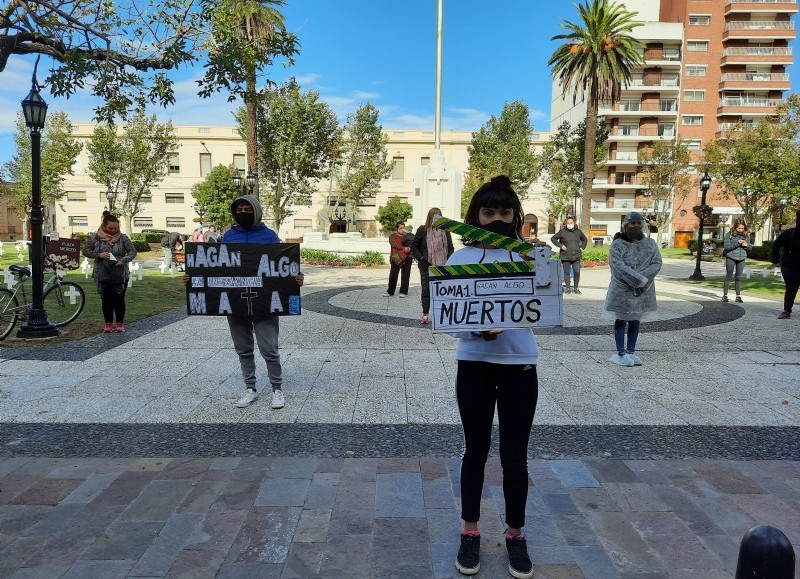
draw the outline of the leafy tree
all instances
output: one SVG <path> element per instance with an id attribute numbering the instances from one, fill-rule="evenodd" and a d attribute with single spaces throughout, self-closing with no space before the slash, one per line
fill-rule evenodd
<path id="1" fill-rule="evenodd" d="M 553 77 L 558 79 L 564 99 L 570 91 L 576 103 L 579 94 L 583 100 L 588 95 L 585 122 L 588 129 L 585 141 L 583 177 L 583 192 L 580 228 L 585 231 L 590 230 L 591 200 L 592 185 L 596 170 L 595 159 L 597 117 L 600 100 L 607 100 L 613 103 L 619 98 L 622 84 L 631 80 L 633 67 L 645 64 L 637 49 L 641 43 L 630 35 L 633 29 L 643 24 L 633 20 L 637 13 L 626 10 L 623 4 L 607 0 L 584 0 L 583 4 L 577 6 L 581 22 L 575 23 L 564 20 L 561 26 L 568 32 L 553 36 L 551 40 L 565 40 L 552 54 L 548 62 L 552 69 Z"/>
<path id="2" fill-rule="evenodd" d="M 378 208 L 376 219 L 381 225 L 383 232 L 387 233 L 395 229 L 395 225 L 398 220 L 403 220 L 408 225 L 407 220 L 411 218 L 413 213 L 412 205 L 395 197 L 389 199 L 387 205 Z"/>
<path id="3" fill-rule="evenodd" d="M 326 103 L 320 101 L 317 91 L 302 91 L 293 78 L 287 83 L 266 90 L 264 101 L 258 104 L 258 122 L 259 178 L 263 187 L 260 196 L 275 228 L 278 229 L 285 218 L 291 215 L 291 205 L 310 204 L 316 180 L 328 177 L 333 165 L 338 159 L 340 148 L 341 132 L 336 115 Z M 235 113 L 240 133 L 244 132 L 246 120 L 245 111 L 241 108 Z"/>
<path id="4" fill-rule="evenodd" d="M 202 96 L 207 96 L 223 88 L 231 92 L 231 100 L 238 96 L 244 100 L 246 113 L 245 133 L 244 137 L 247 145 L 247 159 L 249 171 L 258 174 L 258 163 L 256 131 L 257 119 L 257 103 L 261 95 L 257 90 L 257 78 L 264 75 L 266 68 L 271 65 L 276 57 L 285 57 L 291 64 L 298 45 L 296 36 L 286 31 L 283 16 L 274 6 L 285 6 L 285 0 L 222 0 L 212 12 L 213 44 L 209 52 L 209 59 L 204 77 L 200 82 Z M 253 193 L 258 196 L 258 183 Z"/>
<path id="5" fill-rule="evenodd" d="M 537 171 L 537 158 L 532 145 L 533 130 L 528 106 L 522 100 L 509 103 L 505 103 L 499 118 L 492 115 L 485 125 L 472 134 L 472 142 L 468 149 L 469 157 L 467 173 L 462 191 L 462 214 L 464 214 L 476 189 L 496 175 L 505 174 L 511 179 L 520 198 L 525 199 L 529 187 L 536 177 Z"/>
<path id="6" fill-rule="evenodd" d="M 212 223 L 220 230 L 227 228 L 231 225 L 232 219 L 230 204 L 241 194 L 237 190 L 232 180 L 235 170 L 233 165 L 226 166 L 217 164 L 209 173 L 204 180 L 192 186 L 192 195 L 198 204 L 208 206 L 204 220 Z"/>
<path id="7" fill-rule="evenodd" d="M 650 198 L 653 205 L 652 216 L 658 229 L 657 242 L 661 245 L 664 229 L 670 227 L 674 217 L 674 211 L 686 198 L 690 189 L 696 188 L 696 178 L 693 174 L 691 154 L 687 146 L 683 141 L 674 140 L 670 141 L 657 141 L 648 149 L 642 150 L 639 155 L 639 162 L 642 167 L 643 182 L 646 187 L 646 193 Z"/>
<path id="8" fill-rule="evenodd" d="M 58 110 L 47 115 L 41 138 L 41 196 L 43 205 L 51 205 L 64 195 L 63 183 L 66 175 L 73 175 L 72 167 L 82 148 L 80 143 L 72 139 L 72 126 L 66 113 Z M 18 112 L 15 124 L 14 139 L 17 151 L 11 160 L 4 164 L 3 171 L 9 181 L 7 187 L 10 194 L 10 207 L 23 223 L 23 239 L 27 239 L 27 218 L 32 192 L 32 176 L 30 130 L 26 126 L 22 113 Z"/>
<path id="9" fill-rule="evenodd" d="M 715 184 L 737 201 L 751 230 L 760 229 L 771 215 L 775 215 L 779 208 L 779 199 L 785 195 L 790 202 L 796 202 L 799 183 L 796 172 L 800 166 L 800 152 L 798 145 L 797 125 L 792 120 L 792 102 L 788 108 L 781 109 L 775 117 L 763 119 L 753 126 L 739 122 L 723 137 L 710 142 L 706 147 L 705 154 L 709 167 L 709 172 L 715 179 Z"/>
<path id="10" fill-rule="evenodd" d="M 122 134 L 118 134 L 116 124 L 104 123 L 97 126 L 87 147 L 90 158 L 87 170 L 92 179 L 117 193 L 110 208 L 125 218 L 126 231 L 130 232 L 133 218 L 142 212 L 142 198 L 150 195 L 152 189 L 167 176 L 169 155 L 177 149 L 178 144 L 171 122 L 159 124 L 155 115 L 147 117 L 143 110 L 138 110 L 127 122 Z"/>
<path id="11" fill-rule="evenodd" d="M 558 128 L 556 132 L 544 146 L 540 158 L 540 167 L 547 191 L 548 213 L 556 217 L 558 222 L 564 218 L 581 192 L 581 175 L 584 165 L 583 161 L 586 133 L 584 120 L 573 129 L 569 122 L 565 121 Z M 595 160 L 596 168 L 604 164 L 604 153 L 603 144 L 608 136 L 608 128 L 604 120 L 599 119 L 596 131 Z"/>
<path id="12" fill-rule="evenodd" d="M 378 123 L 379 111 L 372 105 L 368 103 L 360 106 L 355 113 L 348 114 L 344 130 L 346 134 L 342 147 L 341 165 L 335 176 L 339 191 L 337 201 L 343 201 L 346 206 L 354 207 L 366 198 L 377 196 L 381 189 L 380 180 L 388 178 L 391 174 L 393 163 L 387 159 L 386 145 L 389 140 Z"/>

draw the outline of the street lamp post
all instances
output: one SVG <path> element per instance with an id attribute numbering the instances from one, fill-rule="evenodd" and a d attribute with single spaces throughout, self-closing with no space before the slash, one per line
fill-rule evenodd
<path id="1" fill-rule="evenodd" d="M 108 211 L 112 213 L 114 212 L 114 200 L 117 194 L 109 185 L 108 189 L 105 194 L 108 202 Z"/>
<path id="2" fill-rule="evenodd" d="M 257 179 L 257 175 L 250 170 L 247 174 L 245 178 L 244 173 L 246 172 L 242 169 L 237 169 L 232 178 L 235 187 L 237 191 L 241 191 L 242 195 L 251 193 L 255 186 Z"/>
<path id="3" fill-rule="evenodd" d="M 711 184 L 711 179 L 706 170 L 700 180 L 701 198 L 701 207 L 699 221 L 698 240 L 696 250 L 696 265 L 694 273 L 688 279 L 700 280 L 704 280 L 701 270 L 702 246 L 704 221 L 706 201 L 706 196 Z"/>
<path id="4" fill-rule="evenodd" d="M 195 212 L 196 212 L 200 219 L 200 228 L 201 234 L 203 231 L 203 221 L 205 214 L 206 216 L 209 207 L 205 204 L 201 205 L 197 203 L 194 203 L 193 208 Z"/>
<path id="5" fill-rule="evenodd" d="M 345 207 L 343 206 L 340 214 L 338 205 L 334 210 L 334 215 L 338 223 L 337 230 L 338 228 L 340 233 L 342 229 L 346 230 L 345 220 L 347 216 L 347 212 Z"/>
<path id="6" fill-rule="evenodd" d="M 39 93 L 34 71 L 31 91 L 21 103 L 26 124 L 30 131 L 32 150 L 31 154 L 32 182 L 30 222 L 32 235 L 30 256 L 32 275 L 32 303 L 27 322 L 18 330 L 17 338 L 43 338 L 57 336 L 61 332 L 47 319 L 47 313 L 43 305 L 43 248 L 43 240 L 42 236 L 43 216 L 41 200 L 41 131 L 44 127 L 47 109 L 47 105 Z"/>

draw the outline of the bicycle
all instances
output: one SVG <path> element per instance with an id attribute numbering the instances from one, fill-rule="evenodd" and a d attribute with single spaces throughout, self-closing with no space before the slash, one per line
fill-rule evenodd
<path id="1" fill-rule="evenodd" d="M 83 310 L 85 303 L 85 292 L 79 284 L 73 282 L 61 280 L 54 266 L 51 277 L 44 283 L 43 294 L 43 306 L 48 315 L 48 320 L 57 327 L 65 326 L 75 320 Z M 11 289 L 0 288 L 0 340 L 5 339 L 12 331 L 18 320 L 27 321 L 32 305 L 29 301 L 28 296 L 29 291 L 32 300 L 32 288 L 27 289 L 32 280 L 30 267 L 12 265 L 8 268 L 18 279 Z M 21 294 L 22 306 L 17 295 Z"/>

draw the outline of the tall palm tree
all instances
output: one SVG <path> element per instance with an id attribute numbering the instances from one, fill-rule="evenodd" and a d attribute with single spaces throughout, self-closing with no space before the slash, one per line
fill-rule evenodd
<path id="1" fill-rule="evenodd" d="M 583 181 L 582 187 L 583 195 L 580 228 L 588 234 L 590 227 L 591 194 L 595 168 L 595 150 L 598 109 L 600 101 L 616 102 L 619 98 L 623 83 L 629 82 L 634 68 L 644 63 L 637 49 L 641 43 L 630 35 L 631 31 L 642 23 L 633 21 L 637 13 L 626 10 L 623 5 L 603 0 L 585 0 L 582 5 L 575 5 L 579 12 L 581 22 L 577 24 L 564 19 L 560 28 L 567 29 L 566 33 L 553 36 L 550 40 L 561 40 L 565 41 L 552 54 L 548 62 L 551 67 L 553 77 L 558 79 L 564 99 L 570 91 L 575 103 L 579 96 L 587 102 Z"/>
<path id="2" fill-rule="evenodd" d="M 231 55 L 241 68 L 245 79 L 245 89 L 242 95 L 246 112 L 246 141 L 248 170 L 257 175 L 258 164 L 256 135 L 258 90 L 257 92 L 257 74 L 263 64 L 271 60 L 272 52 L 277 49 L 273 42 L 278 36 L 286 35 L 284 17 L 276 7 L 285 6 L 285 0 L 223 0 L 218 7 L 218 16 L 231 20 L 238 29 L 236 41 L 227 44 L 226 49 L 231 50 Z M 253 192 L 258 197 L 258 181 Z"/>

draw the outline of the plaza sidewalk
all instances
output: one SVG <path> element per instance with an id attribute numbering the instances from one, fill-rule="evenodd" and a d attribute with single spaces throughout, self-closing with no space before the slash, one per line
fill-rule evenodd
<path id="1" fill-rule="evenodd" d="M 189 318 L 176 311 L 130 325 L 126 334 L 99 335 L 66 347 L 0 349 L 0 577 L 452 577 L 457 546 L 460 430 L 453 394 L 455 341 L 421 326 L 417 272 L 408 299 L 382 297 L 389 270 L 310 268 L 306 273 L 302 316 L 281 320 L 286 409 L 271 410 L 266 397 L 243 411 L 229 404 L 241 393 L 241 376 L 225 323 L 221 318 Z M 664 577 L 733 578 L 741 534 L 756 524 L 776 525 L 800 546 L 800 449 L 797 443 L 800 394 L 798 320 L 778 320 L 779 302 L 745 296 L 745 304 L 720 303 L 718 291 L 676 283 L 667 276 L 684 277 L 694 268 L 690 262 L 669 262 L 657 282 L 661 321 L 643 325 L 639 346 L 643 367 L 620 368 L 607 361 L 614 349 L 610 323 L 599 318 L 609 274 L 607 268 L 583 269 L 582 296 L 565 295 L 566 327 L 538 330 L 540 400 L 530 447 L 531 477 L 527 534 L 538 577 L 654 579 Z M 502 487 L 495 449 L 488 468 L 483 508 L 482 577 L 507 577 L 502 542 Z"/>

